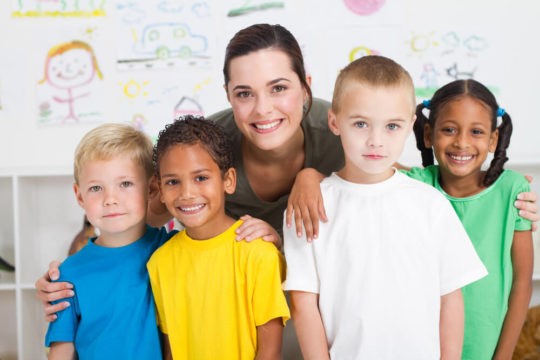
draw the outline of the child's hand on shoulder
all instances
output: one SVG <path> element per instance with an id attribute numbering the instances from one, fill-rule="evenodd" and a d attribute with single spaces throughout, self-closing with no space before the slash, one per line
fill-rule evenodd
<path id="1" fill-rule="evenodd" d="M 281 238 L 275 229 L 271 225 L 264 221 L 260 219 L 252 217 L 249 215 L 245 215 L 240 218 L 243 222 L 241 226 L 236 230 L 236 240 L 239 241 L 244 240 L 248 242 L 261 237 L 264 241 L 272 242 L 278 249 L 281 247 Z"/>

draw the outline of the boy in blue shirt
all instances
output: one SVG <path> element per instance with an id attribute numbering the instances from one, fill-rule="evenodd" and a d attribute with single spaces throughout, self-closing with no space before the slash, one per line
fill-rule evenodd
<path id="1" fill-rule="evenodd" d="M 98 230 L 99 236 L 89 240 L 88 244 L 75 254 L 67 258 L 60 267 L 60 281 L 67 281 L 74 285 L 75 296 L 68 299 L 70 306 L 64 311 L 58 313 L 58 319 L 50 324 L 45 341 L 46 345 L 50 346 L 49 359 L 89 359 L 158 359 L 162 358 L 158 328 L 156 324 L 154 304 L 148 276 L 145 266 L 152 253 L 172 235 L 164 231 L 149 227 L 145 224 L 149 192 L 149 181 L 153 173 L 152 156 L 152 144 L 146 135 L 128 125 L 116 124 L 104 124 L 92 130 L 83 137 L 75 152 L 74 171 L 75 182 L 74 191 L 78 202 L 85 212 L 88 219 Z"/>

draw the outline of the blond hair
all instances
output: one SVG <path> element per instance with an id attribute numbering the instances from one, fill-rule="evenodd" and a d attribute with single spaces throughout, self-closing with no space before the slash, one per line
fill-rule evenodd
<path id="1" fill-rule="evenodd" d="M 340 109 L 340 104 L 343 95 L 349 83 L 353 82 L 375 87 L 390 87 L 403 86 L 410 89 L 413 110 L 416 104 L 413 81 L 410 75 L 401 65 L 390 59 L 382 56 L 374 55 L 369 55 L 358 59 L 352 62 L 340 71 L 335 83 L 332 101 L 332 110 L 337 113 Z"/>
<path id="2" fill-rule="evenodd" d="M 153 171 L 152 157 L 153 147 L 152 143 L 147 135 L 131 126 L 126 124 L 112 123 L 108 123 L 99 126 L 91 130 L 81 139 L 75 151 L 74 160 L 74 177 L 77 184 L 79 183 L 79 175 L 84 164 L 90 161 L 103 160 L 109 160 L 115 157 L 126 155 L 137 164 L 143 168 L 148 178 L 152 177 Z"/>

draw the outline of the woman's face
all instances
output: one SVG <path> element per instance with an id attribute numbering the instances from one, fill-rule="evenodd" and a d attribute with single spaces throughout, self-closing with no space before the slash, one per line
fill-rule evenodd
<path id="1" fill-rule="evenodd" d="M 275 49 L 264 49 L 231 59 L 229 70 L 230 82 L 226 85 L 227 97 L 232 107 L 237 127 L 251 144 L 262 150 L 275 150 L 286 144 L 298 130 L 303 116 L 303 105 L 307 98 L 307 93 L 303 87 L 298 76 L 292 69 L 290 59 L 283 51 Z"/>

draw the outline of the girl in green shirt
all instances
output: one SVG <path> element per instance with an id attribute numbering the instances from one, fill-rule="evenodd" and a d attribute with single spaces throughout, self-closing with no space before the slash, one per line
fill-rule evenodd
<path id="1" fill-rule="evenodd" d="M 479 256 L 488 270 L 489 275 L 463 288 L 465 311 L 465 329 L 462 359 L 480 360 L 487 359 L 510 359 L 525 319 L 532 291 L 533 249 L 530 221 L 523 219 L 513 205 L 519 193 L 529 191 L 529 185 L 523 176 L 512 171 L 503 169 L 512 131 L 511 116 L 499 107 L 493 94 L 481 83 L 471 79 L 451 82 L 438 90 L 430 101 L 425 101 L 417 106 L 417 119 L 414 128 L 418 148 L 421 152 L 423 168 L 410 169 L 409 176 L 433 185 L 449 199 L 462 222 Z M 495 153 L 487 171 L 481 169 L 489 153 Z M 433 165 L 435 156 L 438 165 Z"/>

